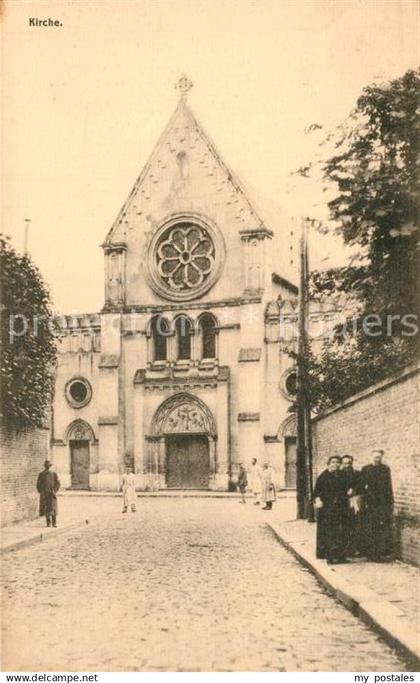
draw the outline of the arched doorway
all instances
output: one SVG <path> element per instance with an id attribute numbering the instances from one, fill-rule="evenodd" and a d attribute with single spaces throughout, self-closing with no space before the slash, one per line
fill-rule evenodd
<path id="1" fill-rule="evenodd" d="M 154 442 L 159 444 L 158 448 L 163 456 L 163 469 L 167 488 L 178 489 L 209 489 L 210 480 L 215 471 L 215 441 L 216 431 L 213 416 L 205 404 L 195 396 L 185 393 L 181 393 L 169 398 L 160 406 L 155 415 L 152 426 L 152 437 Z"/>
<path id="2" fill-rule="evenodd" d="M 81 490 L 90 490 L 90 445 L 95 439 L 93 431 L 89 425 L 82 420 L 77 420 L 69 426 L 67 433 L 67 440 L 69 445 L 70 461 L 70 485 L 72 489 Z"/>

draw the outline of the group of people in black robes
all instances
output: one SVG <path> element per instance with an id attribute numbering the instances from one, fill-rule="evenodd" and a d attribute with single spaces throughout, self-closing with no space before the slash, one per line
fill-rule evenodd
<path id="1" fill-rule="evenodd" d="M 317 531 L 316 554 L 317 558 L 326 560 L 331 564 L 346 562 L 349 558 L 365 557 L 372 561 L 386 561 L 392 558 L 392 539 L 393 493 L 390 468 L 382 462 L 384 451 L 375 449 L 372 453 L 372 462 L 358 471 L 353 468 L 353 459 L 351 455 L 340 456 L 336 455 L 330 457 L 327 464 L 327 469 L 322 472 L 318 478 L 314 489 L 314 505 L 317 516 Z"/>

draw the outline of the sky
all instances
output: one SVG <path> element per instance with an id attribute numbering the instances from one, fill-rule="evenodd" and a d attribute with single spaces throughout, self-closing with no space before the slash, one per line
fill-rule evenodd
<path id="1" fill-rule="evenodd" d="M 179 96 L 173 85 L 185 71 L 195 84 L 189 95 L 189 104 L 231 168 L 266 204 L 292 216 L 325 214 L 325 196 L 308 181 L 299 181 L 290 173 L 313 157 L 314 143 L 304 130 L 314 121 L 329 130 L 346 117 L 365 85 L 397 77 L 418 64 L 418 3 L 411 0 L 131 0 L 28 2 L 24 0 L 3 0 L 1 21 L 2 37 L 2 228 L 17 249 L 23 250 L 25 218 L 30 218 L 29 251 L 51 289 L 55 308 L 61 312 L 98 311 L 103 303 L 103 253 L 99 247 L 176 105 Z M 337 241 L 314 239 L 315 257 L 333 265 L 346 256 Z M 59 19 L 61 27 L 29 27 L 30 17 Z"/>

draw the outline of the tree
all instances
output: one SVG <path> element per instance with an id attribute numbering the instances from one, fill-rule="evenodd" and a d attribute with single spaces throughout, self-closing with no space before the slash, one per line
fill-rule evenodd
<path id="1" fill-rule="evenodd" d="M 342 400 L 413 361 L 419 354 L 420 272 L 418 181 L 418 147 L 420 124 L 418 113 L 420 75 L 411 69 L 401 77 L 385 84 L 367 86 L 363 91 L 349 117 L 327 141 L 334 143 L 334 152 L 322 165 L 323 178 L 327 185 L 335 188 L 335 195 L 328 204 L 333 230 L 341 236 L 346 244 L 359 246 L 358 262 L 342 268 L 312 273 L 312 296 L 322 296 L 345 291 L 349 297 L 349 312 L 357 319 L 349 329 L 337 328 L 334 338 L 325 343 L 320 356 L 311 355 L 310 363 L 311 391 L 314 404 L 322 407 Z M 309 175 L 307 165 L 303 175 Z"/>
<path id="2" fill-rule="evenodd" d="M 2 352 L 1 367 L 1 404 L 3 419 L 6 424 L 18 429 L 31 426 L 43 426 L 52 400 L 54 384 L 54 374 L 57 350 L 56 345 L 57 334 L 51 309 L 50 295 L 39 271 L 29 257 L 19 255 L 11 246 L 7 237 L 0 235 L 0 257 L 1 323 L 0 328 Z"/>

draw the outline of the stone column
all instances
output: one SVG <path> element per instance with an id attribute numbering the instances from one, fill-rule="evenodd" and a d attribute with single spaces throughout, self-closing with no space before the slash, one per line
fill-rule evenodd
<path id="1" fill-rule="evenodd" d="M 177 355 L 176 342 L 176 337 L 175 332 L 173 332 L 167 336 L 167 360 L 173 364 L 176 360 Z"/>
<path id="2" fill-rule="evenodd" d="M 143 391 L 143 385 L 137 381 L 137 374 L 133 393 L 134 399 L 133 420 L 134 442 L 134 464 L 138 488 L 144 489 L 146 485 L 145 476 L 147 457 L 147 453 L 148 445 L 144 437 L 144 427 L 143 404 L 144 400 Z"/>
<path id="3" fill-rule="evenodd" d="M 213 488 L 213 485 L 216 489 L 216 475 L 218 467 L 217 456 L 217 450 L 216 445 L 217 447 L 216 439 L 213 435 L 208 437 L 209 447 L 209 477 L 210 487 Z"/>
<path id="4" fill-rule="evenodd" d="M 200 357 L 200 335 L 193 329 L 191 333 L 191 360 L 193 364 L 198 364 Z"/>
<path id="5" fill-rule="evenodd" d="M 106 305 L 119 306 L 123 305 L 125 301 L 125 283 L 126 279 L 125 264 L 125 257 L 127 246 L 124 242 L 116 244 L 111 244 L 103 245 L 105 256 L 105 299 Z"/>
<path id="6" fill-rule="evenodd" d="M 119 425 L 120 421 L 119 404 L 119 377 L 121 353 L 121 316 L 118 312 L 101 315 L 101 356 L 99 364 L 98 393 L 99 412 L 98 420 L 99 442 L 98 465 L 98 489 L 103 490 L 118 490 L 120 485 L 120 472 L 122 461 L 122 455 L 119 451 Z"/>
<path id="7" fill-rule="evenodd" d="M 148 329 L 145 334 L 146 338 L 146 353 L 147 365 L 150 366 L 153 361 L 153 341 L 151 332 Z"/>
<path id="8" fill-rule="evenodd" d="M 161 436 L 158 440 L 156 445 L 157 449 L 158 475 L 158 488 L 161 489 L 167 488 L 166 481 L 166 450 L 165 437 Z"/>
<path id="9" fill-rule="evenodd" d="M 228 488 L 230 465 L 229 440 L 229 420 L 230 414 L 228 396 L 228 382 L 222 382 L 217 384 L 217 444 L 213 440 L 214 456 L 214 461 L 216 464 L 216 470 L 212 487 L 216 490 L 223 490 L 227 492 Z"/>
<path id="10" fill-rule="evenodd" d="M 254 292 L 263 290 L 266 285 L 267 277 L 266 259 L 265 254 L 267 241 L 272 239 L 273 233 L 261 226 L 251 229 L 241 230 L 240 234 L 242 242 L 242 249 L 243 253 L 242 257 L 245 283 L 244 292 Z"/>

